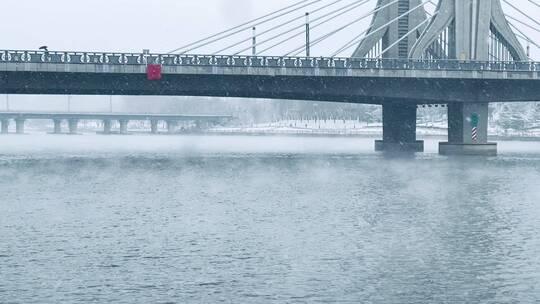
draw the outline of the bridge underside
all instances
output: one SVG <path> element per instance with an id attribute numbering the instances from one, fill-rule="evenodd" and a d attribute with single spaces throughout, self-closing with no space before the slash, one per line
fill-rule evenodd
<path id="1" fill-rule="evenodd" d="M 378 104 L 397 102 L 415 104 L 444 104 L 448 103 L 530 101 L 540 100 L 540 87 L 537 80 L 436 78 L 386 77 L 325 77 L 220 75 L 200 75 L 186 74 L 164 75 L 162 81 L 148 81 L 145 74 L 79 73 L 53 72 L 17 72 L 5 71 L 0 73 L 0 94 L 60 94 L 83 95 L 137 95 L 160 96 L 198 96 L 287 99 L 355 103 Z"/>

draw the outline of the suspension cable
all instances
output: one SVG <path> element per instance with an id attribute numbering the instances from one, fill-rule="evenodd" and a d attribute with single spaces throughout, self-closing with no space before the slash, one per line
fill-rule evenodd
<path id="1" fill-rule="evenodd" d="M 322 1 L 324 0 L 301 0 L 296 3 L 283 8 L 260 17 L 254 19 L 218 33 L 199 40 L 188 44 L 171 51 L 167 54 L 175 53 L 186 48 L 192 47 L 191 48 L 181 53 L 185 53 L 190 51 L 231 36 L 245 30 L 253 27 L 276 19 L 294 12 L 298 10 Z M 222 37 L 215 39 L 213 39 L 220 36 L 228 33 L 234 31 L 234 32 Z M 212 39 L 210 42 L 204 42 L 211 39 Z M 198 46 L 196 46 L 201 43 L 204 43 Z M 256 25 L 252 23 L 257 22 Z M 295 7 L 300 5 L 300 7 Z M 273 16 L 277 14 L 277 16 Z"/>
<path id="2" fill-rule="evenodd" d="M 506 0 L 503 0 L 504 2 L 515 10 L 519 12 L 521 14 L 526 17 L 530 20 L 537 24 L 539 26 L 540 26 L 540 22 L 531 17 L 520 9 L 515 6 Z"/>
<path id="3" fill-rule="evenodd" d="M 305 18 L 305 14 L 302 14 L 302 15 L 289 20 L 285 22 L 275 26 L 258 34 L 257 36 L 261 36 L 272 31 L 301 19 Z M 253 37 L 249 37 L 247 38 L 237 42 L 217 51 L 212 54 L 213 55 L 219 54 L 224 51 L 237 46 L 253 39 Z M 314 10 L 309 12 L 309 15 L 314 14 L 335 4 L 343 1 L 345 0 L 336 0 L 336 1 Z M 350 6 L 351 4 L 347 5 Z"/>
<path id="4" fill-rule="evenodd" d="M 398 44 L 403 40 L 415 32 L 420 28 L 426 23 L 428 22 L 438 14 L 438 11 L 437 11 L 433 13 L 433 15 L 422 22 L 420 23 L 415 27 L 403 36 L 386 48 L 376 57 L 381 58 L 383 54 L 384 54 Z"/>
<path id="5" fill-rule="evenodd" d="M 365 33 L 365 32 L 360 34 L 353 38 L 350 42 L 346 44 L 335 52 L 331 57 L 334 57 L 346 50 L 347 50 L 356 44 L 363 40 L 384 29 L 389 25 L 404 17 L 408 15 L 412 12 L 425 5 L 424 1 L 422 3 L 418 5 L 394 19 L 391 20 L 377 29 L 373 30 L 375 31 L 370 31 L 366 36 L 362 37 Z"/>
<path id="6" fill-rule="evenodd" d="M 371 0 L 361 0 L 361 3 L 357 3 L 352 7 L 348 11 L 349 5 L 340 8 L 332 11 L 326 14 L 314 19 L 313 22 L 323 19 L 329 16 L 329 18 L 311 27 L 312 29 L 317 27 L 330 21 L 338 17 L 347 13 L 351 12 L 351 10 L 356 8 L 370 1 Z M 303 25 L 296 26 L 286 31 L 279 33 L 248 48 L 243 49 L 234 53 L 235 56 L 243 52 L 252 48 L 270 41 L 283 36 L 304 27 L 306 25 L 302 24 Z M 262 53 L 283 43 L 288 41 L 293 38 L 298 36 L 304 33 L 304 31 L 296 34 L 288 37 L 269 47 L 263 50 L 257 53 Z M 334 16 L 331 15 L 337 14 Z"/>
<path id="7" fill-rule="evenodd" d="M 374 12 L 372 11 L 364 16 L 355 20 L 349 24 L 332 32 L 331 34 L 328 34 L 323 37 L 316 38 L 311 44 L 310 42 L 310 47 L 314 46 L 318 44 L 333 34 L 338 32 L 350 25 L 354 24 L 367 17 L 371 16 Z M 296 56 L 300 53 L 307 47 L 307 43 L 304 43 L 303 45 L 291 51 L 287 52 L 284 56 L 290 56 L 291 53 L 296 52 L 291 56 Z M 331 18 L 313 26 L 312 29 L 317 27 L 328 22 L 341 15 L 339 15 Z M 302 34 L 303 32 L 294 35 L 283 40 L 278 44 L 280 44 L 298 36 Z M 368 0 L 360 3 L 351 9 L 351 11 L 364 4 L 370 1 Z M 265 51 L 269 49 L 268 47 Z M 351 12 L 349 11 L 344 13 Z"/>
<path id="8" fill-rule="evenodd" d="M 537 3 L 532 0 L 528 0 L 529 2 L 535 5 L 540 8 L 540 4 Z"/>
<path id="9" fill-rule="evenodd" d="M 527 27 L 540 33 L 540 30 L 520 20 L 509 15 L 506 15 L 506 17 L 515 21 Z"/>
<path id="10" fill-rule="evenodd" d="M 341 27 L 314 40 L 314 42 L 310 45 L 312 46 L 316 45 L 325 40 L 333 35 L 358 22 L 372 15 L 385 8 L 398 2 L 400 0 L 394 0 L 394 1 L 385 5 L 378 7 L 366 14 Z M 284 56 L 289 56 L 292 52 L 294 57 L 300 53 L 306 46 L 306 44 L 303 45 L 285 54 L 287 55 Z"/>
<path id="11" fill-rule="evenodd" d="M 522 31 L 512 23 L 510 22 L 508 22 L 511 27 L 519 33 L 520 34 L 515 34 L 519 36 L 523 39 L 537 47 L 539 49 L 540 49 L 540 45 L 539 45 L 535 42 Z"/>

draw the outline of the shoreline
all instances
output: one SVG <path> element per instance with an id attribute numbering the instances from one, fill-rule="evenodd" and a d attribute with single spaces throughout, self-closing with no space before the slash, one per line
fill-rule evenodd
<path id="1" fill-rule="evenodd" d="M 51 133 L 50 130 L 29 128 L 25 134 L 34 134 L 63 135 L 93 135 L 95 134 L 105 136 L 118 135 L 116 136 L 137 135 L 160 136 L 180 136 L 184 135 L 189 136 L 234 136 L 287 137 L 316 137 L 320 138 L 324 137 L 335 138 L 367 138 L 378 139 L 382 137 L 382 132 L 351 133 L 329 132 L 285 132 L 247 131 L 224 131 L 190 132 L 178 132 L 170 134 L 165 131 L 160 132 L 156 134 L 152 134 L 144 130 L 132 130 L 125 134 L 121 134 L 117 131 L 110 134 L 102 134 L 102 132 L 93 130 L 79 129 L 78 134 L 67 134 L 69 133 L 55 134 Z M 494 135 L 489 135 L 489 139 L 493 141 L 517 141 L 540 142 L 540 136 L 516 136 Z M 434 139 L 439 138 L 442 140 L 447 140 L 446 134 L 424 134 L 420 133 L 416 135 L 418 139 Z M 13 133 L 9 133 L 9 135 L 18 135 Z"/>

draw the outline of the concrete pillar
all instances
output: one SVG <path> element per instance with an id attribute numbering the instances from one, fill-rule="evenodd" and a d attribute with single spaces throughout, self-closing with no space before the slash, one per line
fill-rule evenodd
<path id="1" fill-rule="evenodd" d="M 7 134 L 9 131 L 9 123 L 10 123 L 9 119 L 2 119 L 1 122 L 1 134 Z"/>
<path id="2" fill-rule="evenodd" d="M 25 119 L 21 118 L 17 118 L 16 120 L 15 118 L 16 126 L 16 133 L 19 134 L 24 134 L 24 129 Z"/>
<path id="3" fill-rule="evenodd" d="M 198 128 L 200 132 L 206 131 L 211 128 L 211 123 L 208 121 L 200 121 L 198 124 Z"/>
<path id="4" fill-rule="evenodd" d="M 128 134 L 128 124 L 129 120 L 119 120 L 120 128 L 120 134 Z"/>
<path id="5" fill-rule="evenodd" d="M 202 132 L 204 128 L 204 123 L 201 121 L 195 121 L 195 128 L 194 128 L 196 132 Z"/>
<path id="6" fill-rule="evenodd" d="M 191 131 L 190 124 L 189 122 L 184 121 L 181 121 L 177 122 L 177 129 L 179 129 L 181 133 L 187 133 Z"/>
<path id="7" fill-rule="evenodd" d="M 448 105 L 448 142 L 439 144 L 439 150 L 440 154 L 445 155 L 472 155 L 493 156 L 497 155 L 497 143 L 488 143 L 488 103 L 453 103 Z"/>
<path id="8" fill-rule="evenodd" d="M 375 146 L 375 151 L 388 151 L 395 152 L 400 151 L 423 152 L 424 148 L 424 142 L 416 140 L 416 115 L 417 107 L 415 104 L 395 103 L 383 104 L 383 140 L 376 141 Z"/>
<path id="9" fill-rule="evenodd" d="M 54 126 L 54 130 L 53 133 L 56 134 L 61 134 L 62 132 L 61 128 L 62 120 L 60 119 L 53 119 Z"/>
<path id="10" fill-rule="evenodd" d="M 169 134 L 174 134 L 176 130 L 177 125 L 177 121 L 168 121 L 166 122 L 167 126 L 167 130 Z"/>
<path id="11" fill-rule="evenodd" d="M 104 129 L 103 133 L 106 134 L 111 134 L 112 130 L 112 124 L 111 120 L 103 120 Z"/>
<path id="12" fill-rule="evenodd" d="M 156 120 L 152 120 L 150 121 L 151 125 L 151 133 L 153 134 L 157 134 L 158 132 L 158 121 Z"/>
<path id="13" fill-rule="evenodd" d="M 78 119 L 69 119 L 68 122 L 69 133 L 72 134 L 77 134 L 78 130 Z"/>

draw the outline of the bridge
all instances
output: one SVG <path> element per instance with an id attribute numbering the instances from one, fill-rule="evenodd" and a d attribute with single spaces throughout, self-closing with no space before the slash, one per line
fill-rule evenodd
<path id="1" fill-rule="evenodd" d="M 165 121 L 167 128 L 167 132 L 170 134 L 174 133 L 179 122 L 192 122 L 200 128 L 211 125 L 225 123 L 232 120 L 234 117 L 227 115 L 187 115 L 153 114 L 116 113 L 52 112 L 0 112 L 0 134 L 8 134 L 11 119 L 15 121 L 15 130 L 17 134 L 23 134 L 25 129 L 25 121 L 30 119 L 39 120 L 52 120 L 54 124 L 53 134 L 62 134 L 62 123 L 67 120 L 69 134 L 77 134 L 78 130 L 78 125 L 81 120 L 97 120 L 103 122 L 103 134 L 113 134 L 112 126 L 115 120 L 119 123 L 118 134 L 128 134 L 128 123 L 131 121 L 149 121 L 152 134 L 158 134 L 158 125 L 160 121 Z"/>
<path id="2" fill-rule="evenodd" d="M 315 39 L 310 36 L 314 28 L 361 8 L 371 0 L 355 0 L 334 10 L 343 0 L 302 0 L 272 13 L 186 45 L 165 54 L 137 53 L 63 52 L 12 50 L 0 51 L 0 93 L 11 94 L 159 95 L 267 98 L 377 104 L 383 106 L 383 140 L 376 142 L 376 150 L 398 150 L 423 151 L 423 142 L 416 140 L 416 109 L 419 104 L 448 104 L 449 142 L 440 144 L 440 154 L 496 155 L 497 144 L 487 142 L 488 104 L 492 102 L 540 101 L 540 63 L 529 59 L 530 46 L 540 49 L 537 43 L 512 22 L 524 24 L 539 32 L 538 28 L 526 22 L 540 23 L 506 0 L 440 0 L 431 14 L 424 7 L 434 2 L 417 0 L 378 0 L 375 8 L 346 24 Z M 329 56 L 315 57 L 310 55 L 313 46 L 368 17 L 372 19 L 370 26 Z M 209 55 L 192 53 L 222 41 L 228 43 L 237 33 L 252 31 L 252 36 L 234 43 Z M 305 43 L 289 52 L 275 56 L 265 54 L 272 48 L 286 43 L 299 35 L 306 35 Z M 303 9 L 311 11 L 257 33 L 256 28 L 282 17 L 297 13 Z M 521 20 L 504 14 L 502 1 L 524 16 Z M 337 56 L 355 47 L 350 57 Z M 285 30 L 265 39 L 260 38 L 281 29 Z M 301 18 L 306 18 L 299 26 L 289 27 Z M 535 0 L 528 1 L 540 9 Z M 273 44 L 261 50 L 261 45 Z"/>

